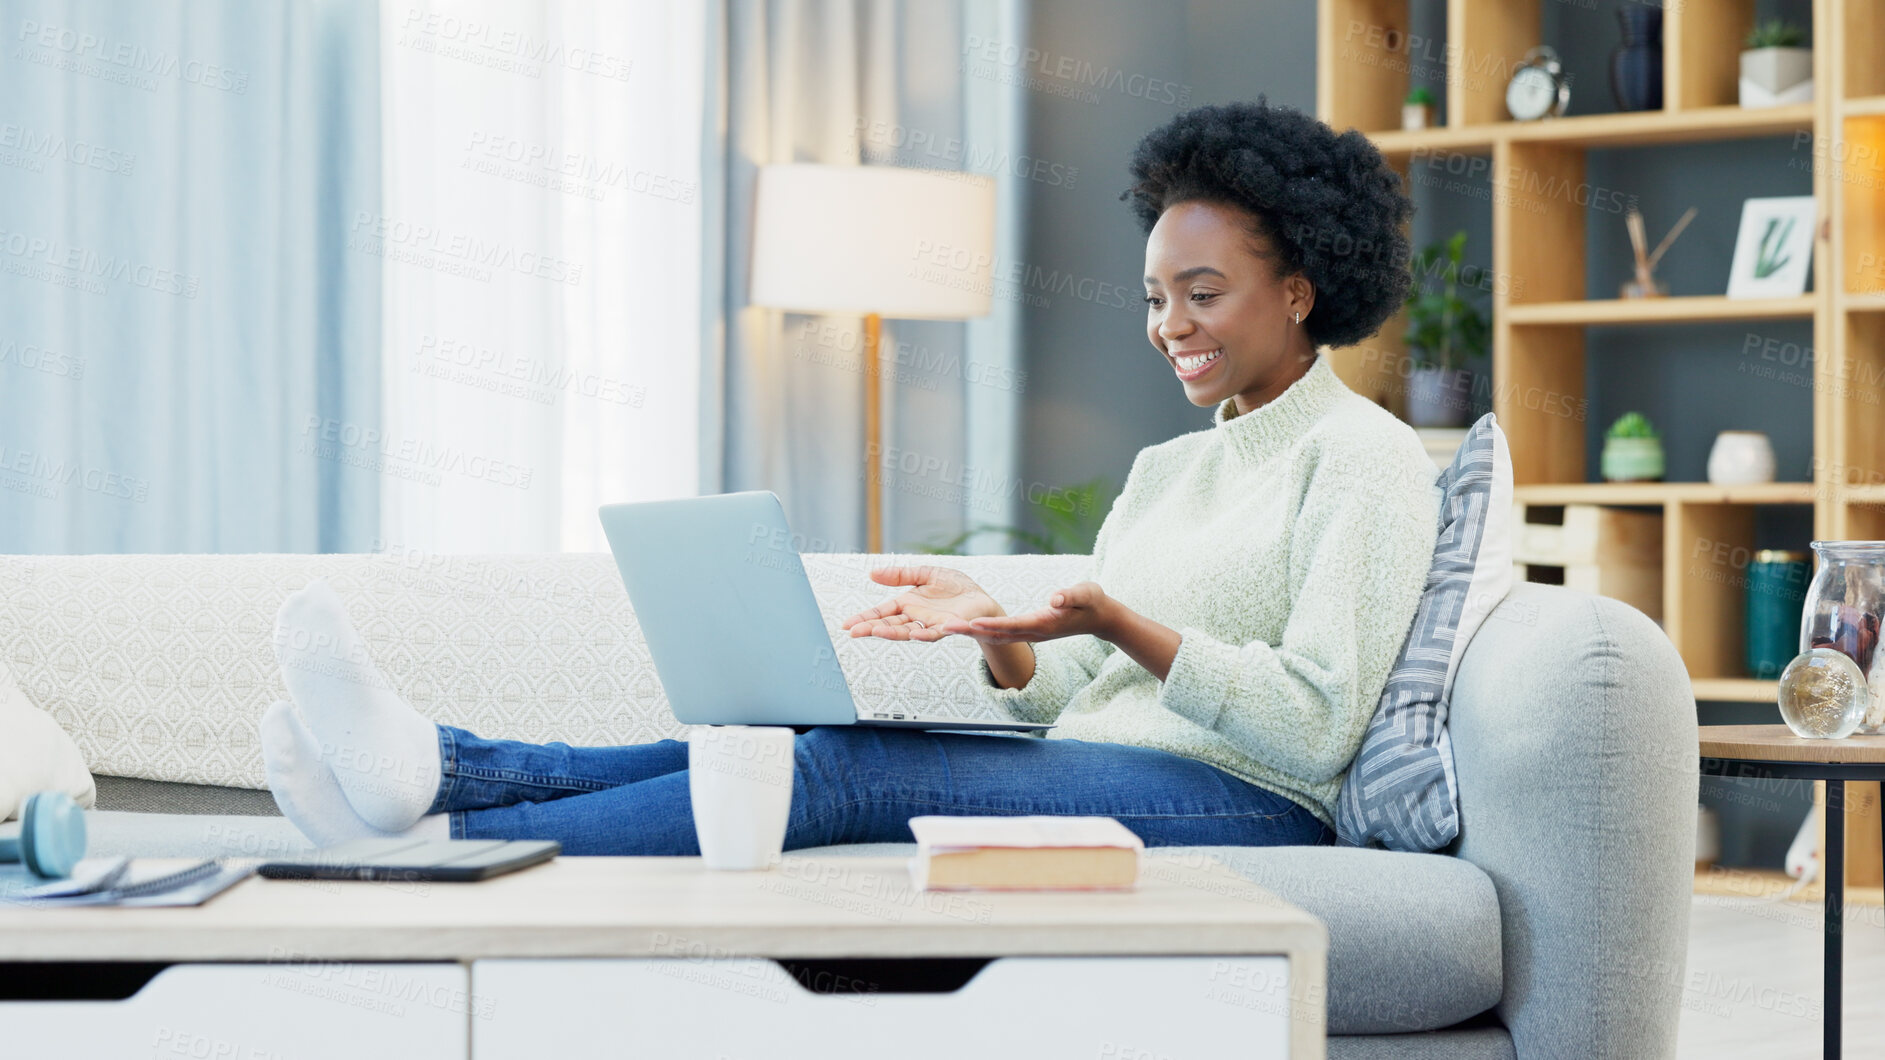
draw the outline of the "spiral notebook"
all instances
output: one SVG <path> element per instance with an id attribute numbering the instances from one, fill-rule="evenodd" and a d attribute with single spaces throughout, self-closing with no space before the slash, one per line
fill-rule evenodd
<path id="1" fill-rule="evenodd" d="M 41 907 L 94 906 L 135 907 L 184 907 L 200 905 L 253 873 L 254 865 L 227 865 L 211 859 L 180 867 L 168 862 L 137 861 L 121 857 L 81 860 L 70 878 L 20 887 L 25 878 L 8 878 L 0 888 L 0 900 Z"/>

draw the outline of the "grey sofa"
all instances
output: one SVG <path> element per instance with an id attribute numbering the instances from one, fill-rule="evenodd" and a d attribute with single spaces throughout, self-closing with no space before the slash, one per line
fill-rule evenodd
<path id="1" fill-rule="evenodd" d="M 1451 712 L 1463 833 L 1447 854 L 1420 855 L 1342 848 L 1197 848 L 1321 917 L 1329 925 L 1329 1055 L 1334 1058 L 1649 1058 L 1673 1055 L 1687 938 L 1697 788 L 1695 707 L 1683 663 L 1659 628 L 1627 605 L 1559 588 L 1523 584 L 1493 613 L 1463 658 Z M 237 589 L 222 601 L 249 638 L 272 600 L 313 573 L 333 579 L 396 683 L 433 716 L 496 734 L 543 738 L 529 726 L 547 726 L 577 743 L 655 737 L 629 720 L 604 733 L 583 732 L 584 711 L 510 724 L 477 715 L 488 704 L 460 702 L 443 676 L 428 685 L 417 675 L 475 663 L 495 642 L 518 669 L 575 670 L 634 653 L 640 638 L 617 585 L 611 594 L 592 557 L 533 557 L 535 577 L 523 600 L 461 600 L 466 584 L 496 585 L 503 579 L 459 569 L 431 596 L 384 588 L 393 575 L 386 561 L 365 557 L 198 557 L 210 582 Z M 93 846 L 99 853 L 266 855 L 305 847 L 253 781 L 205 783 L 180 768 L 139 779 L 100 775 Z M 0 598 L 0 648 L 30 692 L 38 688 L 90 756 L 111 758 L 110 733 L 87 733 L 86 653 L 48 648 L 66 632 L 35 625 L 29 598 Z M 959 562 L 1013 608 L 1077 572 L 1078 558 L 978 558 Z M 67 612 L 108 607 L 73 583 L 104 576 L 121 595 L 141 577 L 96 558 L 40 561 L 30 579 L 44 604 L 62 592 L 79 592 Z M 962 663 L 841 644 L 841 661 L 859 698 L 917 694 L 893 684 L 904 670 Z M 852 584 L 883 556 L 805 557 L 827 614 L 844 613 L 877 590 Z M 575 617 L 575 634 L 514 639 L 477 625 L 495 613 L 522 614 L 549 597 L 559 598 L 546 614 Z M 224 665 L 224 676 L 246 686 L 269 666 L 265 642 Z M 251 740 L 227 756 L 231 768 L 248 769 L 254 722 L 249 715 L 224 742 Z M 400 654 L 407 627 L 431 615 L 422 651 Z M 608 679 L 627 686 L 588 694 L 635 696 L 637 660 Z M 464 687 L 504 686 L 503 664 Z M 81 687 L 66 694 L 41 679 L 55 670 Z M 960 686 L 929 681 L 923 695 L 958 696 Z M 584 640 L 584 623 L 609 623 L 614 631 Z M 112 667 L 109 649 L 90 644 L 94 665 Z M 252 688 L 255 715 L 278 692 Z M 590 564 L 572 580 L 556 564 Z M 455 607 L 484 618 L 435 618 Z M 883 853 L 886 849 L 854 847 L 820 853 Z M 239 568 L 239 560 L 263 564 L 264 575 Z"/>

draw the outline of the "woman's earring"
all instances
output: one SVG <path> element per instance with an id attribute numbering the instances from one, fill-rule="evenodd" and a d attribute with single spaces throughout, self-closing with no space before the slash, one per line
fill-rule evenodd
<path id="1" fill-rule="evenodd" d="M 1294 321 L 1297 325 L 1301 323 L 1302 316 L 1300 312 L 1294 313 Z"/>

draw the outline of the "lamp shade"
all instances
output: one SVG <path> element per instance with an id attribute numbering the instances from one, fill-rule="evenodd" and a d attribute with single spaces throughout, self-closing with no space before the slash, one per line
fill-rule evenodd
<path id="1" fill-rule="evenodd" d="M 873 313 L 901 319 L 960 319 L 988 314 L 993 296 L 995 190 L 992 180 L 969 175 L 888 167 L 786 164 L 763 166 L 758 174 L 750 297 L 752 304 L 803 312 Z"/>

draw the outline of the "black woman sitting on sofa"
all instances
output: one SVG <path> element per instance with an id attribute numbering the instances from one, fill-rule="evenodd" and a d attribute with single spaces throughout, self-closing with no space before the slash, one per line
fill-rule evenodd
<path id="1" fill-rule="evenodd" d="M 850 636 L 926 642 L 962 635 L 978 641 L 977 679 L 986 695 L 1021 719 L 1058 723 L 1047 738 L 845 727 L 820 727 L 798 737 L 786 847 L 910 840 L 909 817 L 927 814 L 1088 814 L 1115 817 L 1150 845 L 1330 844 L 1336 798 L 1415 613 L 1436 538 L 1432 466 L 1412 430 L 1341 383 L 1317 348 L 1357 344 L 1375 333 L 1402 300 L 1409 284 L 1403 223 L 1411 210 L 1396 175 L 1364 137 L 1263 102 L 1193 109 L 1146 136 L 1132 155 L 1126 201 L 1145 232 L 1146 339 L 1191 403 L 1214 410 L 1209 426 L 1141 450 L 1097 538 L 1088 580 L 1054 591 L 1039 609 L 1011 616 L 965 574 L 940 566 L 878 568 L 871 579 L 904 592 L 845 621 Z M 490 740 L 426 720 L 381 678 L 332 589 L 318 581 L 285 601 L 275 641 L 293 703 L 276 703 L 261 723 L 268 780 L 285 815 L 320 845 L 376 834 L 558 840 L 570 855 L 697 854 L 684 742 L 589 748 Z"/>

